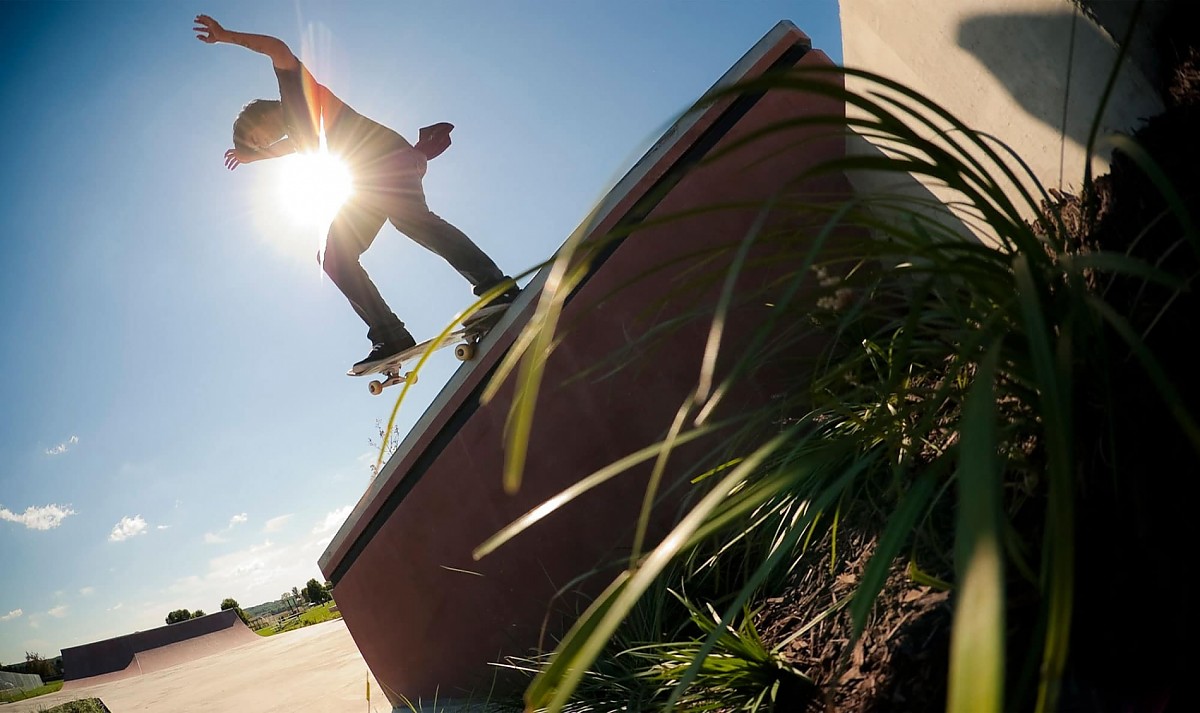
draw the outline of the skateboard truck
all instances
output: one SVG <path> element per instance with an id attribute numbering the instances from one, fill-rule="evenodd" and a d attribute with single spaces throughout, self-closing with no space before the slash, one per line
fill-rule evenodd
<path id="1" fill-rule="evenodd" d="M 416 384 L 418 380 L 418 375 L 412 371 L 401 373 L 399 371 L 399 367 L 383 372 L 384 379 L 369 382 L 368 389 L 372 395 L 379 395 L 387 387 L 401 383 L 407 382 L 412 384 Z"/>
<path id="2" fill-rule="evenodd" d="M 372 395 L 379 395 L 387 387 L 402 383 L 416 384 L 418 380 L 418 373 L 411 371 L 401 372 L 402 363 L 381 372 L 383 378 L 379 380 L 374 380 L 368 383 L 368 389 Z M 473 334 L 466 337 L 460 343 L 455 345 L 453 352 L 455 357 L 460 361 L 469 361 L 475 357 L 477 345 L 482 335 Z"/>

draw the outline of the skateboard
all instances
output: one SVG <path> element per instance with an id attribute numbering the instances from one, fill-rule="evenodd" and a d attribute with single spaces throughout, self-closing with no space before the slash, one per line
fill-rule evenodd
<path id="1" fill-rule="evenodd" d="M 426 340 L 368 369 L 361 371 L 350 370 L 346 373 L 351 376 L 362 376 L 381 375 L 382 379 L 369 381 L 368 387 L 371 395 L 378 395 L 387 387 L 406 382 L 413 384 L 417 382 L 417 373 L 402 371 L 405 363 L 421 357 L 426 351 L 454 346 L 454 356 L 461 361 L 468 361 L 474 358 L 479 341 L 486 335 L 509 306 L 505 304 L 486 307 L 474 314 L 439 341 L 435 338 Z"/>

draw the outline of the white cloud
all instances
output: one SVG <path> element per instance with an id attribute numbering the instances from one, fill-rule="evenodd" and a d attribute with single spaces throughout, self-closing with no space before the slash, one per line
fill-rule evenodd
<path id="1" fill-rule="evenodd" d="M 268 533 L 277 532 L 283 529 L 287 522 L 292 516 L 292 514 L 285 514 L 268 520 L 263 527 L 263 532 Z"/>
<path id="2" fill-rule="evenodd" d="M 77 513 L 69 507 L 55 504 L 49 504 L 41 507 L 30 506 L 21 514 L 16 514 L 0 505 L 0 520 L 6 520 L 18 523 L 35 530 L 48 530 L 58 527 L 66 517 Z"/>
<path id="3" fill-rule="evenodd" d="M 249 604 L 277 599 L 280 593 L 293 587 L 302 587 L 309 578 L 323 580 L 308 542 L 278 542 L 273 539 L 264 539 L 255 544 L 213 557 L 208 561 L 207 571 L 178 579 L 159 592 L 154 602 L 138 605 L 139 609 L 170 611 L 189 601 L 218 601 L 231 596 L 244 604 Z"/>
<path id="4" fill-rule="evenodd" d="M 248 515 L 244 512 L 231 517 L 228 525 L 220 531 L 215 532 L 205 533 L 204 538 L 204 542 L 208 544 L 219 544 L 229 541 L 224 535 L 229 532 L 235 527 L 248 521 Z"/>
<path id="5" fill-rule="evenodd" d="M 68 605 L 63 604 L 55 607 L 47 611 L 47 614 L 57 618 L 61 618 L 65 617 L 68 611 Z"/>
<path id="6" fill-rule="evenodd" d="M 91 586 L 85 586 L 79 590 L 80 595 L 85 596 L 90 596 L 95 592 L 95 588 Z"/>
<path id="7" fill-rule="evenodd" d="M 252 546 L 248 549 L 215 558 L 210 561 L 210 571 L 209 578 L 232 580 L 238 580 L 251 577 L 256 573 L 262 572 L 272 566 L 272 560 L 278 557 L 278 549 L 268 540 L 259 545 Z"/>
<path id="8" fill-rule="evenodd" d="M 107 609 L 107 611 L 115 611 L 120 609 L 123 607 L 123 603 L 120 602 Z"/>
<path id="9" fill-rule="evenodd" d="M 23 616 L 23 610 L 19 608 L 11 611 L 7 614 L 0 617 L 0 622 L 7 621 Z"/>
<path id="10" fill-rule="evenodd" d="M 318 535 L 337 530 L 342 524 L 353 508 L 350 504 L 346 506 L 331 512 L 326 515 L 323 521 L 319 522 L 312 531 L 312 533 Z"/>
<path id="11" fill-rule="evenodd" d="M 68 440 L 44 451 L 46 455 L 58 455 L 66 452 L 70 448 L 79 442 L 78 436 L 72 435 Z"/>
<path id="12" fill-rule="evenodd" d="M 160 525 L 156 526 L 157 531 L 158 530 L 163 530 L 167 529 L 171 526 L 169 525 Z"/>
<path id="13" fill-rule="evenodd" d="M 147 524 L 140 514 L 132 517 L 124 516 L 114 527 L 109 537 L 109 541 L 118 542 L 146 533 Z"/>

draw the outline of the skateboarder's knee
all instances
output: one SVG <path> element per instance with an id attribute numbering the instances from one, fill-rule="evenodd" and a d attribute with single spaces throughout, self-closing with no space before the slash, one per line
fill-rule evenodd
<path id="1" fill-rule="evenodd" d="M 323 269 L 335 282 L 345 271 L 348 266 L 358 260 L 358 254 L 351 250 L 347 250 L 345 246 L 331 240 L 326 247 L 322 262 Z"/>

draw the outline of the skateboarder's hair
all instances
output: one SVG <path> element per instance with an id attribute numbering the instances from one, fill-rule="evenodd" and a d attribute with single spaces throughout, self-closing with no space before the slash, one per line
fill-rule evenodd
<path id="1" fill-rule="evenodd" d="M 244 106 L 235 120 L 233 128 L 233 144 L 238 150 L 252 153 L 256 153 L 256 149 L 248 144 L 246 138 L 251 129 L 265 117 L 274 112 L 281 111 L 281 100 L 263 99 L 257 99 L 251 101 Z"/>

